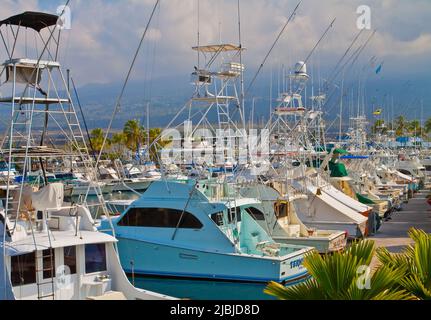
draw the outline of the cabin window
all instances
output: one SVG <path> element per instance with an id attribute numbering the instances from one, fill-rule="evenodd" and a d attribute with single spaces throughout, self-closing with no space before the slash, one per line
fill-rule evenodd
<path id="1" fill-rule="evenodd" d="M 289 216 L 289 214 L 290 204 L 284 203 L 276 203 L 275 206 L 275 211 L 277 218 L 285 218 Z"/>
<path id="2" fill-rule="evenodd" d="M 11 257 L 11 278 L 12 286 L 17 287 L 15 286 L 27 285 L 36 283 L 36 256 L 34 252 L 29 254 Z"/>
<path id="3" fill-rule="evenodd" d="M 64 247 L 64 265 L 68 267 L 71 275 L 76 274 L 77 259 L 76 256 L 76 246 L 72 246 L 70 247 Z"/>
<path id="4" fill-rule="evenodd" d="M 223 212 L 218 212 L 220 213 L 216 213 L 211 215 L 211 219 L 219 226 L 222 226 L 223 224 Z"/>
<path id="5" fill-rule="evenodd" d="M 247 213 L 249 213 L 254 220 L 261 221 L 265 221 L 265 217 L 263 212 L 262 212 L 256 208 L 252 207 L 250 207 L 246 209 Z"/>
<path id="6" fill-rule="evenodd" d="M 43 279 L 50 279 L 54 277 L 55 277 L 55 253 L 54 249 L 47 249 L 42 252 L 43 268 Z"/>
<path id="7" fill-rule="evenodd" d="M 399 172 L 406 175 L 411 176 L 412 176 L 411 172 L 407 170 L 402 169 L 398 169 Z"/>
<path id="8" fill-rule="evenodd" d="M 203 226 L 201 222 L 193 215 L 187 212 L 184 212 L 180 210 L 160 208 L 131 208 L 125 215 L 118 224 L 119 226 L 138 227 L 167 228 L 176 228 L 180 222 L 179 228 L 186 229 L 201 229 Z"/>
<path id="9" fill-rule="evenodd" d="M 241 213 L 241 209 L 240 207 L 236 207 L 233 211 L 232 208 L 230 211 L 228 208 L 228 215 L 229 223 L 233 223 L 235 220 L 235 218 L 237 222 L 241 222 L 242 218 Z"/>
<path id="10" fill-rule="evenodd" d="M 104 243 L 102 244 L 89 244 L 85 246 L 85 258 L 86 274 L 101 272 L 107 270 L 106 251 L 106 247 Z"/>

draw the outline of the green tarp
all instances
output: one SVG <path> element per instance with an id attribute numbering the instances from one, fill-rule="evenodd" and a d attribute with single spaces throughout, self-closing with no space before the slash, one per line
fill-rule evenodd
<path id="1" fill-rule="evenodd" d="M 361 195 L 362 194 L 357 193 L 356 195 L 358 199 L 358 201 L 362 203 L 363 204 L 369 205 L 373 205 L 376 203 L 370 199 L 366 197 Z"/>
<path id="2" fill-rule="evenodd" d="M 348 173 L 344 164 L 342 163 L 336 163 L 332 161 L 330 161 L 329 164 L 329 169 L 331 172 L 331 177 L 336 178 L 348 177 Z"/>

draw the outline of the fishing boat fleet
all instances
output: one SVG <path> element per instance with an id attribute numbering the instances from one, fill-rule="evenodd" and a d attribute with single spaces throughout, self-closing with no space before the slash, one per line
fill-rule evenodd
<path id="1" fill-rule="evenodd" d="M 268 133 L 267 148 L 250 137 L 254 124 L 247 125 L 248 114 L 243 92 L 244 66 L 241 59 L 246 49 L 234 44 L 199 45 L 193 48 L 199 57 L 198 65 L 192 74 L 193 95 L 171 122 L 168 129 L 181 127 L 176 119 L 188 118 L 181 137 L 170 135 L 169 146 L 159 150 L 160 161 L 102 161 L 88 151 L 86 138 L 71 95 L 67 77 L 58 61 L 59 32 L 56 27 L 59 16 L 36 12 L 26 12 L 0 21 L 0 27 L 14 30 L 14 44 L 6 47 L 7 59 L 2 65 L 0 108 L 10 111 L 10 121 L 0 144 L 0 237 L 2 253 L 0 257 L 0 299 L 45 300 L 167 300 L 176 298 L 133 287 L 128 277 L 152 277 L 251 283 L 266 283 L 273 281 L 292 286 L 310 278 L 303 262 L 307 254 L 315 250 L 323 255 L 344 250 L 350 241 L 371 236 L 421 188 L 429 181 L 430 156 L 423 151 L 395 148 L 368 142 L 365 118 L 354 119 L 348 140 L 328 142 L 322 108 L 325 94 L 311 98 L 311 107 L 302 101 L 308 81 L 307 63 L 299 61 L 288 75 L 290 86 L 282 93 L 268 123 L 260 129 Z M 30 60 L 31 48 L 26 48 L 26 58 L 16 58 L 14 49 L 21 40 L 20 32 L 33 33 L 42 39 L 42 52 L 35 50 L 35 58 Z M 135 200 L 106 200 L 108 194 L 133 193 Z M 163 134 L 146 147 L 147 154 L 168 136 Z"/>

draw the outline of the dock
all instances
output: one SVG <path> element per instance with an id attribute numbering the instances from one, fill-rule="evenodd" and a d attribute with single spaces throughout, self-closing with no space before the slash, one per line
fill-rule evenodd
<path id="1" fill-rule="evenodd" d="M 419 192 L 411 199 L 408 204 L 404 204 L 401 211 L 393 213 L 391 219 L 387 221 L 385 221 L 378 233 L 370 239 L 375 241 L 377 247 L 386 247 L 390 252 L 397 253 L 401 252 L 406 246 L 412 243 L 411 239 L 408 236 L 409 229 L 413 227 L 419 229 L 421 229 L 428 233 L 431 233 L 431 206 L 426 201 L 426 197 L 431 191 L 428 189 Z"/>

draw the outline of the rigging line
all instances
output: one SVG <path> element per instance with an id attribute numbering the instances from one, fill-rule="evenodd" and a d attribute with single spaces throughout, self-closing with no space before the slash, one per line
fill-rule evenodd
<path id="1" fill-rule="evenodd" d="M 197 0 L 197 43 L 198 49 L 200 46 L 200 4 L 199 0 Z M 198 62 L 198 69 L 200 69 L 200 52 L 201 51 L 197 50 Z"/>
<path id="2" fill-rule="evenodd" d="M 241 19 L 241 11 L 240 0 L 238 0 L 237 3 L 237 7 L 238 7 L 237 11 L 238 15 L 238 27 L 239 47 L 239 57 L 241 69 L 243 64 L 242 63 L 243 59 L 242 52 L 243 48 L 242 47 L 242 40 Z M 241 88 L 240 103 L 242 111 L 242 125 L 244 129 L 246 128 L 245 117 L 245 105 L 244 84 L 244 72 L 245 71 L 241 70 L 241 80 L 240 78 L 241 84 Z"/>
<path id="3" fill-rule="evenodd" d="M 250 84 L 245 92 L 245 96 L 247 95 L 254 84 L 256 80 L 263 68 L 267 60 L 283 34 L 287 27 L 294 18 L 299 7 L 302 1 L 300 1 L 297 5 L 289 18 L 276 38 L 270 49 L 258 69 Z"/>
<path id="4" fill-rule="evenodd" d="M 4 45 L 9 58 L 10 59 L 12 58 L 9 51 L 8 46 L 3 35 L 3 33 L 0 29 L 0 35 L 2 39 Z"/>
<path id="5" fill-rule="evenodd" d="M 351 62 L 348 68 L 351 69 L 356 62 L 363 51 L 368 45 L 371 40 L 375 34 L 377 30 L 374 30 L 374 31 L 363 45 L 356 50 L 353 54 L 343 66 L 341 70 L 342 70 Z M 328 105 L 330 100 L 332 99 L 335 94 L 335 90 L 334 88 L 329 99 L 328 98 L 323 106 L 324 109 L 327 105 Z M 348 88 L 349 91 L 353 86 L 353 85 Z M 340 94 L 344 94 L 347 92 L 344 92 Z M 335 104 L 338 104 L 339 100 L 338 102 Z M 351 61 L 349 60 L 354 59 Z"/>
<path id="6" fill-rule="evenodd" d="M 107 131 L 105 135 L 103 143 L 96 163 L 96 167 L 98 167 L 105 147 L 112 127 L 115 117 L 119 111 L 121 103 L 122 98 L 126 89 L 128 83 L 135 64 L 142 46 L 157 8 L 159 6 L 160 0 L 157 0 L 152 11 L 148 22 L 145 29 L 138 46 L 129 69 L 121 91 L 116 103 Z"/>
<path id="7" fill-rule="evenodd" d="M 73 88 L 77 101 L 83 121 L 86 132 L 88 137 L 91 150 L 92 150 L 93 156 L 97 155 L 96 154 L 89 131 L 87 124 L 86 119 L 84 115 L 80 99 L 77 91 L 73 77 L 71 77 L 71 81 Z"/>
<path id="8" fill-rule="evenodd" d="M 157 56 L 156 56 L 158 49 L 159 43 L 156 39 L 156 41 L 154 41 L 152 61 L 152 65 L 150 75 L 150 82 L 149 86 L 148 99 L 150 103 L 151 101 L 153 96 L 153 92 L 154 82 L 153 80 L 155 72 L 155 67 L 157 63 Z M 160 7 L 158 13 L 156 20 L 156 28 L 159 29 L 160 25 Z"/>
<path id="9" fill-rule="evenodd" d="M 340 58 L 335 67 L 333 72 L 330 77 L 328 83 L 330 84 L 334 80 L 333 77 L 335 78 L 338 74 L 336 72 L 341 64 L 352 48 L 358 39 L 365 29 L 361 29 L 360 31 L 355 37 L 350 45 L 347 49 L 343 56 Z"/>
<path id="10" fill-rule="evenodd" d="M 314 53 L 317 48 L 326 36 L 329 31 L 333 26 L 336 20 L 336 18 L 334 18 L 323 34 L 319 40 L 308 55 L 304 62 L 303 63 L 300 69 L 306 64 Z"/>

